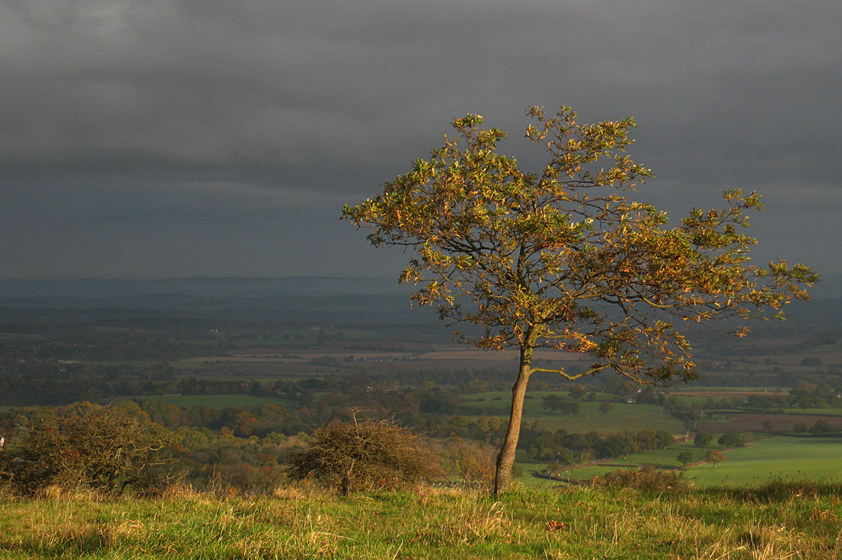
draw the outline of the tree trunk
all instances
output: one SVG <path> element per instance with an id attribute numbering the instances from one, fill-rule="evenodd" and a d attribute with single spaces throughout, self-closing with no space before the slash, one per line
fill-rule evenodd
<path id="1" fill-rule="evenodd" d="M 521 345 L 519 373 L 512 390 L 513 394 L 509 424 L 500 452 L 497 458 L 494 491 L 495 496 L 508 491 L 512 482 L 512 473 L 523 414 L 523 406 L 528 382 L 531 371 L 531 364 L 533 349 L 531 344 Z"/>

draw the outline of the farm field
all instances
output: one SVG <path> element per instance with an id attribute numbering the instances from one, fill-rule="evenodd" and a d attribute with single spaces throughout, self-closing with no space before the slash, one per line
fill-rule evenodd
<path id="1" fill-rule="evenodd" d="M 604 414 L 598 410 L 600 403 L 614 397 L 599 393 L 594 401 L 580 400 L 580 414 L 571 416 L 563 416 L 558 413 L 552 413 L 542 407 L 543 397 L 550 395 L 558 395 L 558 392 L 533 391 L 527 394 L 524 406 L 524 423 L 530 423 L 537 420 L 539 427 L 553 431 L 561 429 L 570 433 L 589 432 L 612 433 L 624 431 L 639 431 L 647 429 L 664 430 L 676 434 L 685 432 L 682 422 L 664 411 L 661 405 L 638 404 L 633 405 L 611 401 L 612 409 Z M 495 415 L 507 417 L 510 405 L 510 393 L 501 391 L 469 395 L 470 402 L 464 403 L 467 407 L 475 407 L 485 409 L 479 416 L 488 416 L 492 408 Z"/>
<path id="2" fill-rule="evenodd" d="M 748 413 L 736 413 L 730 412 L 697 422 L 697 429 L 713 433 L 726 432 L 757 432 L 766 431 L 763 427 L 765 423 L 769 422 L 774 430 L 780 432 L 792 432 L 795 424 L 799 423 L 809 426 L 820 420 L 827 422 L 831 429 L 838 430 L 842 429 L 842 417 L 834 413 L 834 409 L 816 409 L 810 414 L 800 411 L 785 414 L 779 413 L 760 414 Z"/>
<path id="3" fill-rule="evenodd" d="M 528 420 L 538 420 L 539 426 L 552 431 L 563 429 L 569 433 L 586 432 L 594 431 L 602 433 L 613 433 L 627 431 L 635 432 L 648 429 L 664 430 L 674 434 L 678 434 L 684 431 L 681 421 L 664 412 L 662 407 L 655 405 L 630 405 L 616 404 L 610 412 L 603 414 L 597 410 L 598 403 L 582 403 L 581 414 L 574 416 L 549 415 L 545 410 L 529 410 Z"/>
<path id="4" fill-rule="evenodd" d="M 725 453 L 726 461 L 718 464 L 715 470 L 712 464 L 697 465 L 688 470 L 688 478 L 699 486 L 753 486 L 775 479 L 790 481 L 808 480 L 819 483 L 842 483 L 842 438 L 802 437 L 780 436 L 762 439 L 752 442 L 746 447 L 729 450 Z"/>
<path id="5" fill-rule="evenodd" d="M 569 433 L 578 433 L 594 431 L 604 433 L 634 432 L 646 429 L 665 430 L 677 436 L 687 433 L 687 426 L 679 419 L 667 412 L 661 404 L 629 404 L 617 401 L 617 396 L 604 393 L 595 393 L 595 400 L 579 399 L 580 413 L 566 417 L 559 412 L 551 412 L 542 406 L 544 397 L 551 395 L 562 395 L 571 399 L 565 391 L 529 391 L 524 404 L 524 424 L 536 421 L 541 428 L 553 431 L 561 429 Z M 779 432 L 792 432 L 795 425 L 800 423 L 808 427 L 820 420 L 826 422 L 832 430 L 842 431 L 842 408 L 786 408 L 767 413 L 738 410 L 713 411 L 698 420 L 693 431 L 755 433 L 774 431 Z M 471 419 L 481 416 L 496 416 L 507 417 L 510 404 L 510 393 L 506 391 L 492 391 L 467 395 L 464 408 L 477 408 L 477 416 L 467 415 Z M 739 390 L 711 388 L 698 392 L 689 390 L 669 393 L 680 405 L 699 407 L 707 398 L 726 398 L 730 396 L 757 394 L 766 395 L 779 393 L 768 393 L 761 387 L 744 387 Z M 605 413 L 599 410 L 599 405 L 606 400 L 611 404 L 611 409 Z"/>
<path id="6" fill-rule="evenodd" d="M 692 397 L 698 399 L 702 399 L 710 397 L 721 398 L 726 398 L 733 397 L 744 398 L 750 395 L 773 396 L 788 394 L 788 389 L 772 387 L 759 387 L 747 386 L 745 387 L 709 386 L 703 387 L 687 387 L 677 388 L 673 387 L 670 392 L 672 396 L 679 396 Z"/>
<path id="7" fill-rule="evenodd" d="M 603 475 L 618 469 L 639 469 L 646 465 L 653 465 L 663 468 L 677 468 L 681 466 L 676 456 L 683 451 L 691 451 L 696 459 L 700 459 L 705 455 L 701 449 L 693 447 L 692 439 L 688 442 L 681 442 L 673 444 L 664 449 L 653 450 L 642 453 L 631 454 L 624 458 L 619 458 L 582 465 L 574 465 L 565 470 L 559 472 L 560 477 L 575 480 L 586 481 L 597 475 Z M 522 483 L 528 487 L 554 485 L 553 481 L 537 475 L 548 466 L 544 463 L 521 463 L 525 473 Z M 720 463 L 720 469 L 724 463 Z"/>
<path id="8" fill-rule="evenodd" d="M 795 482 L 808 480 L 820 484 L 842 484 L 842 471 L 839 467 L 842 462 L 842 438 L 779 436 L 752 440 L 747 446 L 724 451 L 726 459 L 715 467 L 708 463 L 694 464 L 686 470 L 685 478 L 698 487 L 754 487 L 775 480 Z M 704 458 L 706 451 L 693 446 L 692 442 L 673 444 L 665 449 L 630 455 L 625 460 L 613 459 L 609 462 L 581 467 L 575 467 L 562 472 L 561 476 L 576 480 L 588 480 L 597 475 L 603 475 L 620 468 L 638 469 L 648 464 L 678 468 L 677 454 L 689 450 L 697 461 Z M 539 486 L 548 484 L 548 480 L 537 477 L 533 474 L 546 467 L 546 464 L 524 464 L 526 486 Z M 714 450 L 722 451 L 722 447 L 714 446 Z"/>

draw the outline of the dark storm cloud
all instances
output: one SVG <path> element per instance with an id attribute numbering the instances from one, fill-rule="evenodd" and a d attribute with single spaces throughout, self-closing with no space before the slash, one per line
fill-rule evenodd
<path id="1" fill-rule="evenodd" d="M 756 220 L 758 236 L 798 260 L 808 260 L 823 269 L 842 270 L 842 240 L 834 216 L 842 211 L 839 149 L 842 120 L 842 6 L 838 1 L 713 3 L 682 1 L 606 1 L 540 2 L 488 1 L 401 3 L 378 1 L 339 2 L 56 0 L 8 0 L 0 5 L 0 176 L 2 276 L 333 274 L 391 273 L 398 257 L 368 251 L 361 236 L 336 220 L 343 202 L 358 202 L 439 143 L 452 118 L 473 111 L 512 134 L 500 148 L 516 153 L 527 164 L 534 160 L 521 138 L 527 105 L 573 105 L 586 121 L 636 115 L 640 127 L 631 154 L 656 172 L 646 196 L 671 208 L 715 204 L 718 192 L 736 187 L 765 192 L 769 211 Z"/>

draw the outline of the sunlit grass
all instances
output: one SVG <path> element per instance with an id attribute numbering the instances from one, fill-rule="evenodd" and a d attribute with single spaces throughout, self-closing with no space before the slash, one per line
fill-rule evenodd
<path id="1" fill-rule="evenodd" d="M 598 558 L 721 559 L 837 558 L 841 509 L 838 491 L 782 487 L 774 491 L 735 492 L 714 490 L 674 494 L 648 494 L 630 490 L 579 488 L 512 492 L 497 500 L 487 495 L 456 490 L 422 489 L 414 493 L 356 495 L 345 498 L 293 489 L 277 491 L 276 495 L 226 499 L 189 493 L 167 499 L 100 502 L 75 497 L 61 500 L 0 500 L 0 558 L 155 558 L 204 559 L 243 558 L 427 559 L 534 558 L 585 559 Z"/>
<path id="2" fill-rule="evenodd" d="M 726 461 L 718 464 L 715 470 L 711 464 L 705 464 L 694 467 L 688 471 L 688 478 L 700 486 L 725 485 L 733 486 L 754 485 L 778 478 L 785 480 L 809 480 L 820 483 L 842 483 L 842 472 L 839 467 L 842 463 L 842 438 L 786 437 L 774 437 L 751 442 L 747 447 L 734 449 L 726 452 Z"/>

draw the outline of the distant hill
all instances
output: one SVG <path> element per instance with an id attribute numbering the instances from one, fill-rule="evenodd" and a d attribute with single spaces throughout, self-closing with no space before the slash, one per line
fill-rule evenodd
<path id="1" fill-rule="evenodd" d="M 67 297 L 100 298 L 150 296 L 184 296 L 236 298 L 284 297 L 316 297 L 349 295 L 360 296 L 391 296 L 406 295 L 411 292 L 410 287 L 398 284 L 397 279 L 321 277 L 237 278 L 231 277 L 196 277 L 150 280 L 106 279 L 36 280 L 0 279 L 0 298 L 62 298 Z M 822 281 L 810 290 L 814 298 L 842 298 L 842 274 L 822 275 Z"/>
<path id="2" fill-rule="evenodd" d="M 341 321 L 363 323 L 399 323 L 404 324 L 437 323 L 435 310 L 428 307 L 411 309 L 410 297 L 412 288 L 386 279 L 338 278 L 302 278 L 191 278 L 144 280 L 106 279 L 52 280 L 0 280 L 0 322 L 78 320 L 88 309 L 95 317 L 160 316 L 185 316 L 196 317 L 225 316 L 251 320 L 275 317 L 285 317 L 305 321 Z M 829 275 L 811 290 L 813 302 L 795 302 L 787 308 L 786 328 L 799 327 L 803 330 L 838 329 L 842 315 L 842 275 Z"/>
<path id="3" fill-rule="evenodd" d="M 842 274 L 829 274 L 825 275 L 820 273 L 821 281 L 809 290 L 814 299 L 831 298 L 842 298 Z"/>
<path id="4" fill-rule="evenodd" d="M 0 323 L 37 322 L 61 322 L 113 318 L 142 317 L 226 317 L 248 320 L 283 319 L 300 321 L 416 324 L 436 321 L 431 308 L 411 309 L 410 288 L 385 279 L 331 278 L 183 278 L 155 280 L 86 279 L 78 280 L 0 280 Z"/>
<path id="5" fill-rule="evenodd" d="M 212 278 L 198 277 L 148 280 L 106 279 L 39 280 L 20 280 L 0 279 L 0 298 L 58 298 L 68 297 L 101 298 L 176 295 L 184 295 L 204 297 L 270 297 L 352 295 L 400 295 L 409 293 L 409 288 L 398 284 L 397 280 L 354 278 L 299 277 L 295 278 Z"/>

